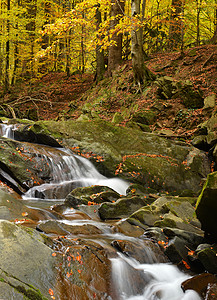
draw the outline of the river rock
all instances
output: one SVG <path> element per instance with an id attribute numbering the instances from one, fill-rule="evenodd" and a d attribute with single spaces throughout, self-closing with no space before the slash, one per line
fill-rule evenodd
<path id="1" fill-rule="evenodd" d="M 207 299 L 211 300 L 212 299 L 217 299 L 215 298 L 210 298 L 210 293 L 209 291 L 212 286 L 215 288 L 215 296 L 216 294 L 216 289 L 215 287 L 217 283 L 217 277 L 212 274 L 207 273 L 203 273 L 192 277 L 193 278 L 188 279 L 182 283 L 182 289 L 185 291 L 191 289 L 196 291 L 203 299 Z M 205 295 L 209 295 L 209 298 L 207 296 Z"/>
<path id="2" fill-rule="evenodd" d="M 145 199 L 137 196 L 133 196 L 133 197 L 126 198 L 122 198 L 113 203 L 105 202 L 101 204 L 98 210 L 99 216 L 100 214 L 101 219 L 105 220 L 106 219 L 118 219 L 127 217 L 137 210 L 141 207 L 142 207 L 147 204 L 146 203 Z"/>
<path id="3" fill-rule="evenodd" d="M 115 224 L 113 228 L 113 232 L 115 233 L 120 232 L 118 233 L 122 233 L 128 236 L 135 237 L 139 237 L 143 235 L 145 230 L 138 226 L 135 226 L 129 223 L 129 222 L 125 220 L 121 220 L 116 223 Z"/>
<path id="4" fill-rule="evenodd" d="M 159 247 L 158 244 L 153 243 L 152 241 L 146 240 L 142 240 L 133 241 L 133 238 L 132 241 L 115 240 L 112 242 L 112 246 L 116 248 L 116 249 L 124 254 L 129 257 L 132 257 L 138 261 L 143 264 L 146 263 L 163 263 L 168 262 L 168 260 Z"/>
<path id="5" fill-rule="evenodd" d="M 40 234 L 33 230 L 22 228 L 8 221 L 0 220 L 0 250 L 1 254 L 0 269 L 0 298 L 14 300 L 27 298 L 32 299 L 39 299 L 44 300 L 50 298 L 49 289 L 51 289 L 55 292 L 56 276 L 57 276 L 55 267 L 56 265 L 56 258 L 52 256 L 52 250 L 44 244 L 44 241 Z"/>
<path id="6" fill-rule="evenodd" d="M 20 124 L 16 130 L 14 130 L 14 139 L 18 141 L 40 144 L 49 146 L 53 147 L 62 148 L 61 144 L 55 139 L 51 136 L 49 136 L 47 131 L 42 127 L 41 126 L 34 123 L 30 124 Z M 13 125 L 14 123 L 16 124 L 20 122 L 21 121 L 22 123 L 22 120 L 15 120 L 17 119 L 13 120 Z M 11 124 L 10 120 L 8 124 Z"/>
<path id="7" fill-rule="evenodd" d="M 48 234 L 52 233 L 53 234 L 63 236 L 71 234 L 76 235 L 91 235 L 100 234 L 103 232 L 95 226 L 90 224 L 78 225 L 71 225 L 66 223 L 50 220 L 44 222 L 39 224 L 37 227 L 39 230 L 44 232 Z"/>
<path id="8" fill-rule="evenodd" d="M 189 202 L 195 203 L 195 198 L 189 197 L 178 197 L 164 196 L 159 198 L 150 205 L 143 207 L 131 215 L 127 220 L 131 224 L 140 226 L 146 230 L 147 226 L 153 227 L 153 226 L 162 228 L 167 227 L 176 228 L 187 231 L 197 233 L 195 234 L 203 235 L 203 231 L 200 228 L 200 223 L 195 216 L 195 212 L 193 207 Z"/>
<path id="9" fill-rule="evenodd" d="M 80 205 L 83 204 L 85 205 L 97 203 L 110 202 L 115 201 L 120 198 L 120 195 L 116 192 L 108 187 L 103 186 L 99 186 L 95 185 L 97 186 L 83 187 L 77 188 L 73 190 L 70 194 L 68 194 L 65 200 L 65 205 L 71 207 L 76 208 Z"/>
<path id="10" fill-rule="evenodd" d="M 217 195 L 217 172 L 215 172 L 208 175 L 206 182 L 203 187 L 203 189 L 199 197 L 198 198 L 196 206 L 196 214 L 202 225 L 202 229 L 206 232 L 209 233 L 214 236 L 217 237 L 217 220 L 216 216 L 217 210 L 217 201 L 216 203 Z"/>
<path id="11" fill-rule="evenodd" d="M 86 241 L 79 239 L 68 239 L 61 237 L 56 244 L 56 255 L 61 259 L 61 263 L 59 267 L 59 273 L 57 277 L 57 289 L 61 295 L 61 299 L 109 299 L 110 297 L 113 299 L 110 274 L 111 274 L 111 262 L 108 258 L 106 250 L 97 243 L 90 240 Z"/>
<path id="12" fill-rule="evenodd" d="M 102 120 L 84 121 L 77 121 L 69 120 L 59 122 L 49 121 L 37 122 L 37 124 L 43 127 L 49 132 L 51 136 L 62 138 L 65 145 L 72 147 L 76 146 L 89 152 L 90 156 L 94 153 L 103 157 L 103 165 L 100 170 L 106 175 L 113 176 L 116 174 L 132 182 L 136 182 L 155 189 L 159 191 L 163 189 L 167 191 L 181 191 L 187 189 L 197 192 L 200 190 L 200 182 L 202 178 L 207 176 L 210 171 L 209 161 L 204 153 L 182 142 L 175 142 L 159 136 L 149 133 L 145 133 L 135 129 L 116 126 L 108 122 Z"/>
<path id="13" fill-rule="evenodd" d="M 214 245 L 206 246 L 203 248 L 202 249 L 198 247 L 196 251 L 198 258 L 203 265 L 206 270 L 211 273 L 216 274 L 217 272 L 217 258 L 216 260 L 217 252 L 217 246 L 216 244 Z"/>

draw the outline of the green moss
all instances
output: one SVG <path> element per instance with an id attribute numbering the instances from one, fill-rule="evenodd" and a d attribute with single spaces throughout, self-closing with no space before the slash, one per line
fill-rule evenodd
<path id="1" fill-rule="evenodd" d="M 13 286 L 17 291 L 23 294 L 28 298 L 26 299 L 35 300 L 48 300 L 48 298 L 44 297 L 38 289 L 34 290 L 30 289 L 26 289 L 22 286 L 17 286 L 15 287 Z"/>

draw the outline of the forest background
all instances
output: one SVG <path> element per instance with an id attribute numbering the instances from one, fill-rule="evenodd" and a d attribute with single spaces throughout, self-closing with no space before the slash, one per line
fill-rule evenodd
<path id="1" fill-rule="evenodd" d="M 68 0 L 64 1 L 58 0 L 54 1 L 30 0 L 5 0 L 1 1 L 0 24 L 1 28 L 0 39 L 0 78 L 2 103 L 16 99 L 10 95 L 14 86 L 20 86 L 24 82 L 31 84 L 43 78 L 48 74 L 63 73 L 68 77 L 80 74 L 94 74 L 94 78 L 97 83 L 105 76 L 111 76 L 118 66 L 132 60 L 134 79 L 138 86 L 136 93 L 142 90 L 147 81 L 154 79 L 154 74 L 147 69 L 144 62 L 149 60 L 151 56 L 159 53 L 178 52 L 181 59 L 184 55 L 184 51 L 192 47 L 207 44 L 215 44 L 217 40 L 217 0 L 197 0 L 193 1 L 185 0 L 125 0 L 121 1 L 117 0 L 84 1 Z M 41 101 L 45 101 L 45 99 L 39 97 Z"/>

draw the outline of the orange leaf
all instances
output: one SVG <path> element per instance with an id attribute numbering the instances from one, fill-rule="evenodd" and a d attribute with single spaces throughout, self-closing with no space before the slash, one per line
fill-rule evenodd
<path id="1" fill-rule="evenodd" d="M 54 294 L 54 293 L 52 289 L 50 287 L 49 292 L 49 293 L 52 297 Z"/>

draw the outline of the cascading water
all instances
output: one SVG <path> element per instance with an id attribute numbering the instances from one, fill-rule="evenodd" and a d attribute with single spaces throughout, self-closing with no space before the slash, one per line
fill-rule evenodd
<path id="1" fill-rule="evenodd" d="M 10 125 L 2 123 L 0 125 L 0 136 L 6 137 L 7 138 L 14 139 L 14 130 L 16 130 L 17 129 L 17 125 L 13 124 L 15 125 L 12 124 Z"/>
<path id="2" fill-rule="evenodd" d="M 118 292 L 119 299 L 124 300 L 201 300 L 200 296 L 193 290 L 188 290 L 184 293 L 181 287 L 181 283 L 191 277 L 178 270 L 178 268 L 174 266 L 169 264 L 165 264 L 153 263 L 141 264 L 136 260 L 119 254 L 119 257 L 112 259 L 113 271 L 112 275 L 113 277 L 113 282 Z M 143 293 L 135 296 L 133 288 L 134 284 L 134 278 L 131 270 L 136 270 L 142 272 L 141 276 L 146 275 L 147 284 L 144 289 Z"/>
<path id="3" fill-rule="evenodd" d="M 99 221 L 87 220 L 57 220 L 56 222 L 62 222 L 74 226 L 89 224 L 100 229 L 102 233 L 94 236 L 94 241 L 103 246 L 110 247 L 111 241 L 118 240 L 130 241 L 136 245 L 140 244 L 143 250 L 142 251 L 146 258 L 145 263 L 140 263 L 134 259 L 118 252 L 110 258 L 112 269 L 112 278 L 114 293 L 114 300 L 199 300 L 200 298 L 198 294 L 192 290 L 189 290 L 184 293 L 181 288 L 181 283 L 191 276 L 189 276 L 179 271 L 177 267 L 166 263 L 159 263 L 151 250 L 144 245 L 142 239 L 138 239 L 126 236 L 122 234 L 113 234 L 108 223 L 99 223 Z M 40 151 L 36 149 L 32 145 L 32 151 L 34 154 L 36 163 L 41 163 L 41 169 L 45 164 L 48 168 L 47 175 L 47 182 L 29 189 L 23 197 L 24 200 L 29 199 L 49 201 L 49 199 L 64 199 L 69 192 L 76 187 L 95 185 L 102 185 L 110 187 L 120 194 L 125 194 L 129 184 L 121 179 L 113 178 L 109 179 L 99 173 L 90 161 L 82 157 L 75 155 L 69 150 L 50 148 L 46 146 L 40 146 Z M 13 131 L 16 125 L 10 125 L 0 124 L 0 135 L 9 138 L 13 138 Z M 135 282 L 135 277 L 140 279 Z M 70 213 L 70 210 L 65 212 L 66 214 Z"/>
<path id="4" fill-rule="evenodd" d="M 102 185 L 107 186 L 115 190 L 120 194 L 125 194 L 129 184 L 123 180 L 117 178 L 113 178 L 109 179 L 99 173 L 90 161 L 80 156 L 74 154 L 69 150 L 56 149 L 56 151 L 54 152 L 44 149 L 43 154 L 40 150 L 40 154 L 35 152 L 36 160 L 43 160 L 45 165 L 49 166 L 49 172 L 51 175 L 51 180 L 47 183 L 32 188 L 25 194 L 24 198 L 46 198 L 50 199 L 61 198 L 65 198 L 68 193 L 72 190 L 77 187 L 82 187 L 94 185 Z"/>

